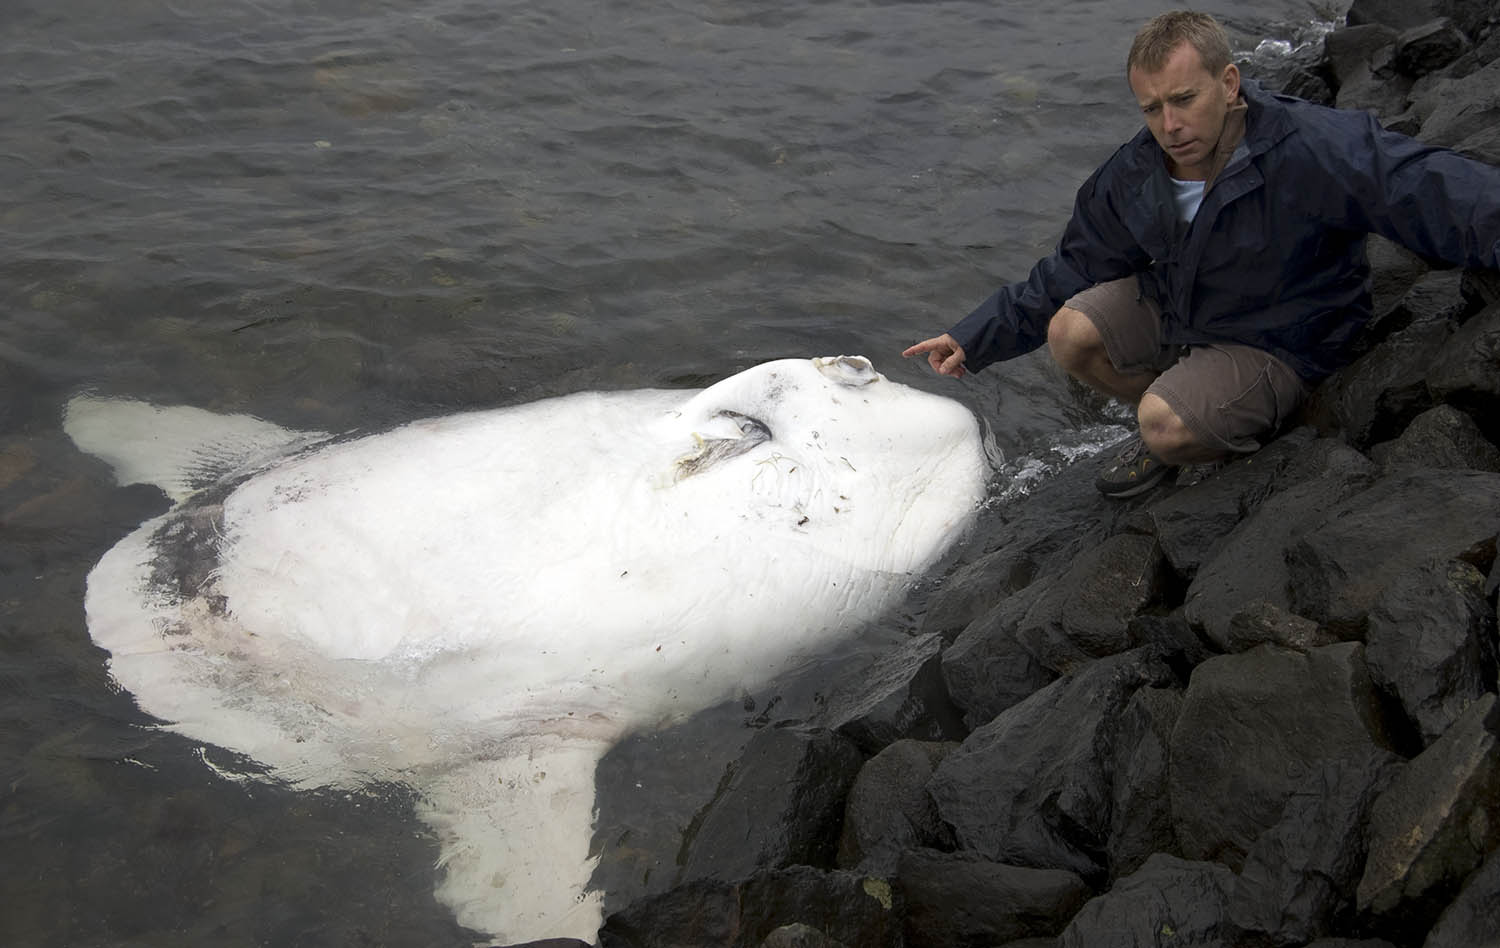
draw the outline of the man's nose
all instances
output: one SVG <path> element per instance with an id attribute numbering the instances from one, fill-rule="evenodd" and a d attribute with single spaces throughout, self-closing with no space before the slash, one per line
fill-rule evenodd
<path id="1" fill-rule="evenodd" d="M 1169 106 L 1163 106 L 1163 126 L 1165 131 L 1170 132 L 1174 131 L 1182 127 L 1183 123 L 1181 114 L 1175 109 Z"/>

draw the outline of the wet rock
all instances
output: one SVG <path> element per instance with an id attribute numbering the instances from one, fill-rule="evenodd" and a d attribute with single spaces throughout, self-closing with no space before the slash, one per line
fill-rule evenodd
<path id="1" fill-rule="evenodd" d="M 1090 890 L 1080 877 L 1067 871 L 1018 867 L 990 861 L 974 853 L 944 853 L 927 850 L 913 850 L 901 857 L 897 885 L 906 909 L 905 935 L 907 948 L 951 948 L 955 946 L 998 945 L 1021 938 L 1056 936 L 1090 896 Z"/>
<path id="2" fill-rule="evenodd" d="M 801 865 L 784 869 L 762 871 L 737 883 L 703 878 L 658 895 L 649 896 L 608 917 L 600 931 L 600 948 L 659 948 L 712 945 L 718 948 L 755 948 L 776 930 L 801 923 L 840 943 L 871 948 L 898 948 L 902 942 L 899 907 L 888 884 L 848 872 L 826 872 Z"/>
<path id="3" fill-rule="evenodd" d="M 1380 24 L 1396 30 L 1403 30 L 1419 26 L 1430 21 L 1435 17 L 1433 0 L 1415 0 L 1411 2 L 1404 0 L 1352 0 L 1346 14 L 1346 22 L 1351 26 L 1373 23 Z"/>
<path id="4" fill-rule="evenodd" d="M 1496 615 L 1484 592 L 1486 576 L 1473 566 L 1458 560 L 1433 560 L 1401 573 L 1378 597 L 1370 610 L 1366 656 L 1373 682 L 1397 698 L 1425 747 L 1437 740 L 1468 708 L 1494 686 L 1496 665 Z"/>
<path id="5" fill-rule="evenodd" d="M 866 754 L 872 754 L 896 740 L 904 738 L 923 740 L 958 740 L 967 734 L 960 712 L 950 700 L 941 673 L 942 636 L 928 633 L 909 640 L 898 648 L 883 655 L 855 681 L 846 684 L 830 696 L 819 722 L 853 740 Z"/>
<path id="6" fill-rule="evenodd" d="M 1320 439 L 1307 445 L 1286 469 L 1283 485 L 1227 537 L 1215 557 L 1201 568 L 1186 592 L 1185 611 L 1188 621 L 1221 651 L 1232 651 L 1236 638 L 1230 623 L 1248 607 L 1264 609 L 1265 604 L 1288 613 L 1295 613 L 1288 586 L 1290 578 L 1284 551 L 1338 503 L 1368 487 L 1374 475 L 1374 467 L 1362 454 L 1332 439 Z"/>
<path id="7" fill-rule="evenodd" d="M 1392 27 L 1376 23 L 1365 23 L 1348 26 L 1334 31 L 1327 35 L 1324 42 L 1325 62 L 1338 84 L 1342 85 L 1361 75 L 1368 76 L 1371 64 L 1380 50 L 1392 50 L 1400 32 Z"/>
<path id="8" fill-rule="evenodd" d="M 1229 889 L 1234 875 L 1224 866 L 1210 862 L 1192 862 L 1164 854 L 1153 855 L 1136 873 L 1118 881 L 1110 891 L 1089 901 L 1065 928 L 1059 941 L 1059 948 L 1152 948 L 1165 944 L 1206 946 L 1220 944 Z"/>
<path id="9" fill-rule="evenodd" d="M 1433 405 L 1434 397 L 1427 386 L 1427 366 L 1444 346 L 1453 331 L 1447 321 L 1430 321 L 1413 324 L 1392 335 L 1354 363 L 1342 370 L 1326 384 L 1332 390 L 1334 414 L 1339 427 L 1353 446 L 1361 448 L 1392 438 L 1408 425 L 1413 418 Z"/>
<path id="10" fill-rule="evenodd" d="M 1278 822 L 1256 839 L 1230 889 L 1228 916 L 1240 939 L 1254 944 L 1299 945 L 1335 930 L 1336 921 L 1348 915 L 1365 861 L 1364 827 L 1373 802 L 1401 767 L 1400 759 L 1394 754 L 1378 753 L 1317 766 L 1289 797 Z"/>
<path id="11" fill-rule="evenodd" d="M 1190 626 L 1181 608 L 1166 615 L 1148 614 L 1134 617 L 1128 627 L 1132 647 L 1154 646 L 1184 681 L 1190 669 L 1218 652 L 1207 645 Z"/>
<path id="12" fill-rule="evenodd" d="M 863 765 L 848 795 L 837 855 L 837 867 L 886 878 L 893 876 L 902 851 L 917 848 L 952 848 L 952 834 L 940 819 L 936 806 L 926 792 L 926 785 L 938 764 L 959 745 L 955 743 L 934 743 L 904 740 L 893 743 Z"/>
<path id="13" fill-rule="evenodd" d="M 1062 577 L 1041 595 L 1017 626 L 1016 638 L 1047 668 L 1060 673 L 1094 659 L 1123 652 L 1131 646 L 1127 630 L 1129 619 L 1155 600 L 1165 580 L 1165 560 L 1155 537 L 1119 533 L 1080 555 Z"/>
<path id="14" fill-rule="evenodd" d="M 680 881 L 708 878 L 731 880 L 745 878 L 758 870 L 794 865 L 828 866 L 833 865 L 846 796 L 864 760 L 853 742 L 827 729 L 804 727 L 770 727 L 757 734 L 732 766 L 685 847 Z"/>
<path id="15" fill-rule="evenodd" d="M 1057 675 L 1040 664 L 1016 638 L 1016 628 L 1033 601 L 1051 583 L 1043 581 L 1017 594 L 973 623 L 943 652 L 941 670 L 950 698 L 963 712 L 965 725 L 971 730 L 989 722 L 998 714 L 1026 698 L 1055 679 Z"/>
<path id="16" fill-rule="evenodd" d="M 1436 354 L 1428 371 L 1430 390 L 1436 399 L 1449 403 L 1471 414 L 1490 440 L 1500 439 L 1500 347 L 1500 304 L 1493 304 L 1464 324 Z"/>
<path id="17" fill-rule="evenodd" d="M 1411 111 L 1420 118 L 1421 125 L 1416 137 L 1427 143 L 1452 148 L 1470 157 L 1491 163 L 1500 162 L 1500 130 L 1495 129 L 1500 117 L 1500 102 L 1495 101 L 1492 91 L 1500 80 L 1500 61 L 1495 61 L 1462 78 L 1434 78 L 1413 98 Z"/>
<path id="18" fill-rule="evenodd" d="M 1446 18 L 1438 18 L 1427 23 L 1407 29 L 1401 33 L 1396 43 L 1395 56 L 1396 67 L 1404 74 L 1415 77 L 1421 77 L 1447 66 L 1459 58 L 1471 45 L 1467 36 Z"/>
<path id="19" fill-rule="evenodd" d="M 1413 321 L 1410 312 L 1402 305 L 1407 293 L 1431 271 L 1429 264 L 1413 252 L 1383 237 L 1372 235 L 1367 240 L 1367 255 L 1372 268 L 1372 318 L 1357 343 L 1357 353 L 1362 354 L 1391 333 L 1404 328 Z"/>
<path id="20" fill-rule="evenodd" d="M 942 817 L 954 830 L 959 846 L 999 862 L 1030 867 L 1066 869 L 1088 878 L 1103 875 L 1113 779 L 1110 765 L 1119 718 L 1130 698 L 1141 686 L 1169 684 L 1172 674 L 1153 649 L 1140 649 L 1097 661 L 1049 685 L 976 731 L 939 765 L 927 787 Z"/>
<path id="21" fill-rule="evenodd" d="M 833 939 L 817 929 L 802 923 L 797 923 L 776 928 L 761 942 L 759 948 L 848 948 L 846 943 Z"/>
<path id="22" fill-rule="evenodd" d="M 1427 271 L 1408 286 L 1393 306 L 1383 313 L 1378 313 L 1362 334 L 1372 342 L 1382 341 L 1394 333 L 1414 325 L 1441 323 L 1459 324 L 1469 313 L 1472 305 L 1463 292 L 1463 271 L 1452 269 Z"/>
<path id="23" fill-rule="evenodd" d="M 1500 945 L 1500 855 L 1491 853 L 1480 870 L 1468 879 L 1459 895 L 1445 910 L 1423 944 L 1423 948 L 1490 948 Z"/>
<path id="24" fill-rule="evenodd" d="M 1345 639 L 1363 637 L 1369 608 L 1384 589 L 1412 565 L 1435 558 L 1456 559 L 1487 565 L 1493 560 L 1496 531 L 1500 521 L 1500 474 L 1464 471 L 1420 470 L 1393 474 L 1330 509 L 1287 550 L 1286 561 L 1293 610 L 1324 625 Z"/>
<path id="25" fill-rule="evenodd" d="M 1167 776 L 1170 740 L 1182 703 L 1182 693 L 1169 688 L 1147 687 L 1134 692 L 1121 717 L 1114 750 L 1110 829 L 1106 846 L 1110 876 L 1116 878 L 1135 872 L 1154 852 L 1167 852 L 1177 848 L 1170 812 Z"/>
<path id="26" fill-rule="evenodd" d="M 945 581 L 942 589 L 931 598 L 920 629 L 923 634 L 936 633 L 951 642 L 967 627 L 1014 593 L 1027 587 L 1036 575 L 1036 564 L 1028 551 L 1019 548 L 1007 547 L 989 553 L 972 563 L 960 567 Z"/>
<path id="27" fill-rule="evenodd" d="M 1363 663 L 1363 645 L 1343 642 L 1304 654 L 1267 645 L 1241 654 L 1213 658 L 1194 669 L 1171 740 L 1169 777 L 1174 828 L 1183 855 L 1191 859 L 1213 859 L 1239 869 L 1260 834 L 1278 824 L 1289 799 L 1300 790 L 1307 775 L 1334 761 L 1359 772 L 1389 747 L 1380 718 L 1380 701 Z"/>
<path id="28" fill-rule="evenodd" d="M 1500 449 L 1486 439 L 1479 427 L 1470 416 L 1448 405 L 1440 405 L 1417 416 L 1397 439 L 1373 447 L 1370 456 L 1388 473 L 1403 467 L 1425 467 L 1451 469 L 1464 469 L 1500 472 Z"/>
<path id="29" fill-rule="evenodd" d="M 1500 843 L 1500 761 L 1500 704 L 1492 693 L 1475 702 L 1445 735 L 1412 761 L 1374 803 L 1370 823 L 1370 843 L 1366 868 L 1357 890 L 1359 910 L 1376 918 L 1390 930 L 1418 934 L 1425 930 L 1463 882 Z"/>
<path id="30" fill-rule="evenodd" d="M 1304 428 L 1277 439 L 1261 451 L 1231 463 L 1204 480 L 1153 503 L 1148 511 L 1152 529 L 1175 573 L 1190 580 L 1202 564 L 1210 559 L 1233 528 L 1269 495 L 1276 475 L 1292 456 L 1312 439 L 1312 431 Z"/>
<path id="31" fill-rule="evenodd" d="M 1292 614 L 1271 603 L 1257 600 L 1247 603 L 1229 619 L 1225 644 L 1227 652 L 1242 652 L 1263 644 L 1272 644 L 1304 652 L 1334 643 L 1338 639 L 1319 627 L 1317 623 L 1297 615 Z"/>

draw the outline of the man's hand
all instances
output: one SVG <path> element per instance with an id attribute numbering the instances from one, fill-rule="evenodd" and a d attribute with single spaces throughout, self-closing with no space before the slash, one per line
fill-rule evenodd
<path id="1" fill-rule="evenodd" d="M 967 372 L 964 364 L 966 357 L 964 350 L 950 334 L 946 334 L 920 342 L 903 351 L 902 356 L 907 357 L 926 353 L 929 364 L 936 373 L 961 379 Z"/>

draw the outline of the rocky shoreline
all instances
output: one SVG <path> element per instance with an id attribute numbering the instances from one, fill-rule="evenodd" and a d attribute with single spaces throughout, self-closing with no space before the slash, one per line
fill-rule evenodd
<path id="1" fill-rule="evenodd" d="M 1260 451 L 1205 478 L 1119 503 L 1092 490 L 1093 464 L 1074 465 L 1015 505 L 994 512 L 930 603 L 921 631 L 852 688 L 831 696 L 820 719 L 762 728 L 730 771 L 681 856 L 675 886 L 609 915 L 599 937 L 606 948 L 659 946 L 1124 948 L 1173 944 L 1244 948 L 1472 948 L 1500 944 L 1500 702 L 1496 695 L 1500 436 L 1500 274 L 1436 269 L 1378 238 L 1371 243 L 1377 309 L 1359 360 L 1321 385 L 1300 424 Z M 1321 53 L 1264 80 L 1301 96 L 1375 112 L 1387 126 L 1500 165 L 1500 7 L 1476 0 L 1356 1 Z"/>

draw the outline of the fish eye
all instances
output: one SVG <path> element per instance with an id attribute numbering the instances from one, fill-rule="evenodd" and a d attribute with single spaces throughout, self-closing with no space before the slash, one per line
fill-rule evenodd
<path id="1" fill-rule="evenodd" d="M 842 355 L 835 357 L 820 357 L 812 360 L 816 368 L 827 377 L 841 384 L 852 386 L 866 385 L 878 381 L 881 377 L 867 358 L 860 356 L 848 356 Z"/>

